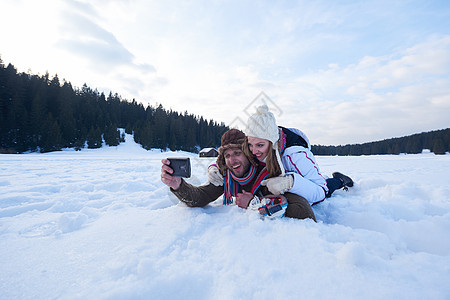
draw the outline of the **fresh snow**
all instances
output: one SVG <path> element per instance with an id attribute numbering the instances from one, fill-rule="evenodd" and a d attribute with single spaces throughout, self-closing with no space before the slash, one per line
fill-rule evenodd
<path id="1" fill-rule="evenodd" d="M 195 153 L 147 151 L 134 143 L 131 136 L 127 134 L 126 142 L 116 147 L 77 151 L 69 150 L 44 154 L 0 155 L 0 299 L 323 299 L 450 299 L 450 155 L 436 156 L 431 152 L 415 155 L 343 157 L 317 157 L 323 175 L 339 170 L 355 179 L 355 187 L 346 192 L 339 189 L 332 198 L 314 207 L 318 222 L 291 219 L 261 220 L 255 212 L 243 210 L 235 206 L 222 207 L 220 199 L 204 208 L 189 208 L 179 202 L 160 180 L 160 159 L 171 156 L 190 156 L 194 175 L 189 181 L 197 185 L 206 181 L 206 166 L 216 158 L 199 158 Z"/>

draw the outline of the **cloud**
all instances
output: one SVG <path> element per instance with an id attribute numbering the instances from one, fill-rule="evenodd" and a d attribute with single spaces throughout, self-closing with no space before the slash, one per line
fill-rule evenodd
<path id="1" fill-rule="evenodd" d="M 309 135 L 313 143 L 332 144 L 360 143 L 407 135 L 419 132 L 449 127 L 448 119 L 450 87 L 446 83 L 450 75 L 450 36 L 432 36 L 425 42 L 405 48 L 398 48 L 390 53 L 379 56 L 365 56 L 355 63 L 342 66 L 336 63 L 329 64 L 327 68 L 309 72 L 299 75 L 293 72 L 280 77 L 267 75 L 259 66 L 251 64 L 229 66 L 222 69 L 217 69 L 218 65 L 198 66 L 194 73 L 179 72 L 175 75 L 170 73 L 170 81 L 159 95 L 160 100 L 171 100 L 172 108 L 183 111 L 188 103 L 190 111 L 230 124 L 237 118 L 245 121 L 247 117 L 242 111 L 262 90 L 282 109 L 282 114 L 276 119 L 280 125 L 300 128 Z"/>
<path id="2" fill-rule="evenodd" d="M 126 47 L 122 45 L 112 33 L 99 25 L 97 20 L 100 19 L 93 7 L 89 4 L 76 1 L 68 1 L 69 6 L 61 14 L 64 21 L 60 26 L 60 31 L 61 37 L 55 44 L 70 53 L 75 54 L 86 59 L 90 62 L 92 69 L 104 73 L 123 65 L 133 66 L 135 69 L 145 73 L 157 71 L 152 65 L 144 63 L 135 63 L 135 57 Z"/>
<path id="3" fill-rule="evenodd" d="M 169 108 L 189 112 L 229 123 L 263 90 L 284 112 L 279 118 L 280 124 L 305 129 L 313 143 L 332 144 L 362 142 L 448 127 L 450 63 L 448 5 L 431 5 L 413 1 L 415 5 L 385 1 L 350 2 L 333 4 L 328 1 L 260 2 L 232 1 L 79 0 L 15 1 L 6 1 L 0 24 L 6 27 L 14 23 L 14 28 L 0 32 L 4 47 L 4 58 L 26 70 L 31 67 L 34 71 L 55 73 L 79 86 L 85 82 L 93 88 L 107 87 L 125 98 L 150 103 L 158 102 Z M 35 49 L 30 50 L 31 45 L 40 45 Z"/>
<path id="4" fill-rule="evenodd" d="M 285 106 L 284 120 L 279 120 L 293 126 L 304 127 L 323 143 L 337 144 L 348 143 L 357 143 L 411 134 L 428 130 L 445 128 L 449 126 L 448 117 L 450 110 L 450 88 L 448 84 L 450 75 L 450 36 L 433 37 L 426 42 L 381 57 L 364 57 L 358 63 L 342 67 L 330 65 L 328 69 L 299 77 L 294 81 L 298 84 L 296 102 Z M 301 113 L 294 114 L 290 111 L 299 111 L 301 106 Z M 286 88 L 281 82 L 278 89 Z M 280 94 L 287 94 L 281 91 Z"/>

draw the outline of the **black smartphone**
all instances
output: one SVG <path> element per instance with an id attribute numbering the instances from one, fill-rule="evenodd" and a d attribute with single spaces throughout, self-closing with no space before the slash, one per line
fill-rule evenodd
<path id="1" fill-rule="evenodd" d="M 191 170 L 190 159 L 188 158 L 167 158 L 170 162 L 170 166 L 173 170 L 174 172 L 170 175 L 174 176 L 188 178 L 191 176 Z"/>
<path id="2" fill-rule="evenodd" d="M 269 215 L 269 216 L 281 210 L 282 210 L 282 209 L 281 205 L 276 205 L 274 206 L 273 206 L 268 209 Z"/>

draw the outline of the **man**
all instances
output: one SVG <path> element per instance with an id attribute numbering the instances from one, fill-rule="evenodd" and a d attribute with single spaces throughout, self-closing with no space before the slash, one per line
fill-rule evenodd
<path id="1" fill-rule="evenodd" d="M 268 172 L 264 166 L 255 162 L 247 157 L 242 150 L 242 145 L 245 139 L 245 135 L 242 131 L 235 129 L 231 129 L 223 134 L 217 160 L 217 167 L 224 176 L 224 182 L 223 186 L 208 183 L 200 186 L 193 186 L 182 179 L 171 175 L 173 171 L 170 167 L 170 162 L 165 159 L 162 160 L 161 177 L 162 182 L 170 187 L 171 192 L 187 205 L 191 207 L 202 207 L 215 200 L 223 194 L 223 204 L 228 205 L 233 203 L 234 199 L 239 207 L 246 209 L 252 201 L 252 203 L 262 198 L 272 197 L 266 187 L 261 185 L 261 181 L 268 177 Z M 288 204 L 284 216 L 289 217 L 303 219 L 310 218 L 316 221 L 314 213 L 307 200 L 297 195 L 290 193 L 285 193 L 282 197 Z"/>

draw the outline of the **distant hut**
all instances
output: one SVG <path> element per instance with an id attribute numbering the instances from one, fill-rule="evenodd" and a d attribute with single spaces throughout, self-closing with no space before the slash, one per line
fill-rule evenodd
<path id="1" fill-rule="evenodd" d="M 204 148 L 199 152 L 199 156 L 202 157 L 217 157 L 219 153 L 218 152 L 216 149 L 212 148 Z"/>

